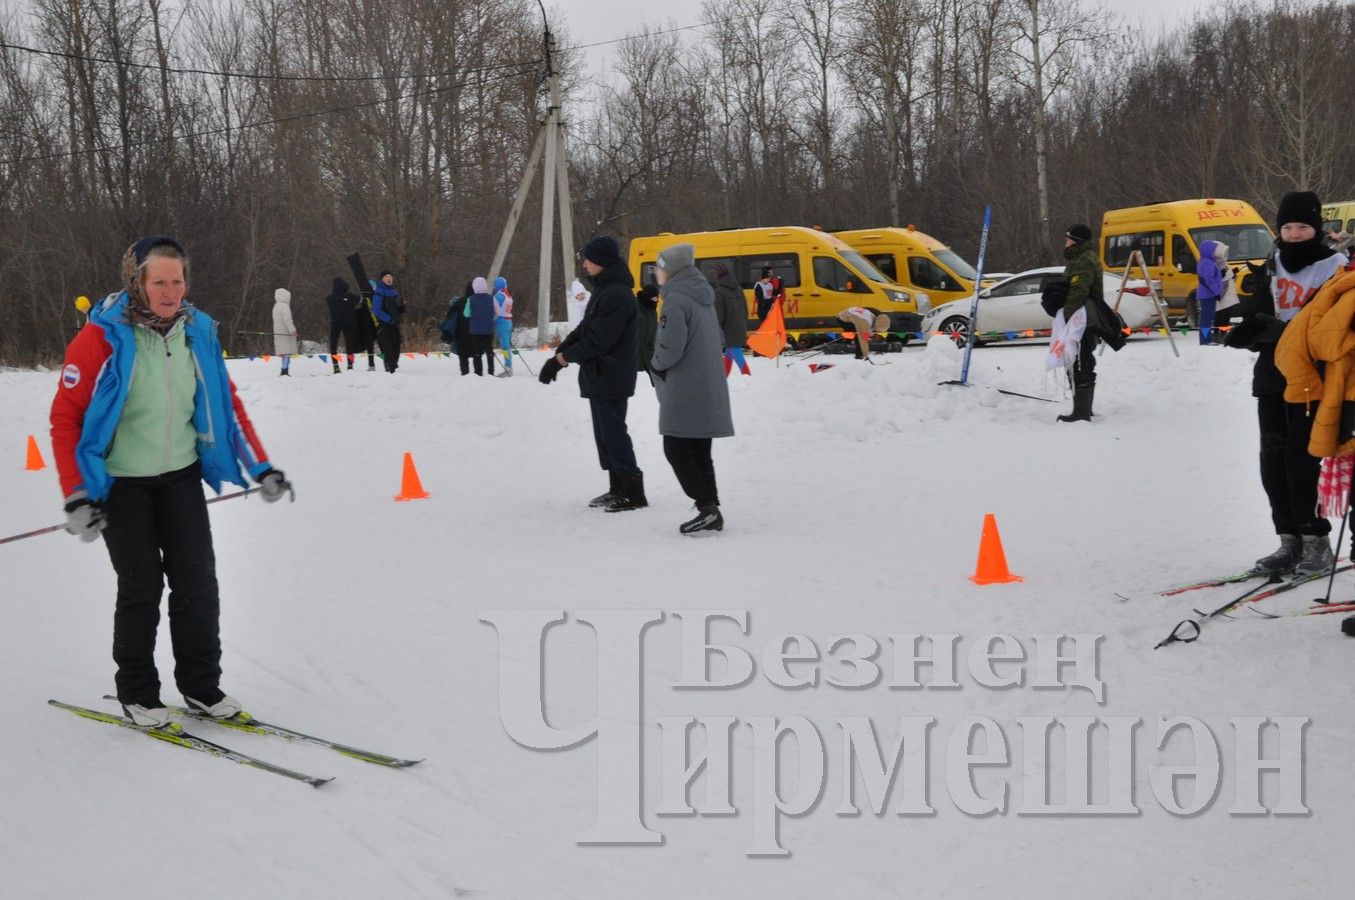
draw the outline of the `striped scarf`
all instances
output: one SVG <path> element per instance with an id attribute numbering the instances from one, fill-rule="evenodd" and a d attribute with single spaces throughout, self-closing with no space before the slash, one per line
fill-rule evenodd
<path id="1" fill-rule="evenodd" d="M 1350 507 L 1350 495 L 1353 475 L 1355 477 L 1355 454 L 1336 457 L 1324 457 L 1321 461 L 1318 485 L 1318 514 L 1327 518 L 1343 517 Z"/>

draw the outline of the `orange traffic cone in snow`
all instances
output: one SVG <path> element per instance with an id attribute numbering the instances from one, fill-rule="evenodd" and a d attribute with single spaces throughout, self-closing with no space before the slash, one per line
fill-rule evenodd
<path id="1" fill-rule="evenodd" d="M 36 471 L 44 469 L 46 465 L 34 436 L 29 434 L 27 444 L 27 457 L 25 469 L 29 471 Z"/>
<path id="2" fill-rule="evenodd" d="M 428 498 L 430 496 L 423 488 L 410 452 L 404 452 L 401 492 L 393 498 L 397 501 L 403 501 Z"/>
<path id="3" fill-rule="evenodd" d="M 994 514 L 988 513 L 984 519 L 976 570 L 971 580 L 980 585 L 999 583 L 1018 582 L 1024 580 L 1019 576 L 1011 573 L 1008 567 Z"/>

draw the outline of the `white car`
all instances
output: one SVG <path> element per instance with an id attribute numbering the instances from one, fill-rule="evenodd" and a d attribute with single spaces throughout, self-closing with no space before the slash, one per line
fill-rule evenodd
<path id="1" fill-rule="evenodd" d="M 1030 331 L 1047 333 L 1052 326 L 1052 317 L 1041 308 L 1042 292 L 1048 283 L 1064 276 L 1064 266 L 1033 269 L 1009 277 L 981 291 L 978 312 L 979 343 L 984 343 L 984 333 L 1020 334 Z M 963 345 L 968 335 L 971 300 L 961 300 L 935 307 L 924 316 L 920 331 L 929 336 L 941 334 Z M 1157 316 L 1147 283 L 1137 279 L 1128 281 L 1118 311 L 1127 327 L 1136 329 L 1154 322 Z M 1103 272 L 1103 297 L 1113 309 L 1121 280 L 1119 276 Z"/>

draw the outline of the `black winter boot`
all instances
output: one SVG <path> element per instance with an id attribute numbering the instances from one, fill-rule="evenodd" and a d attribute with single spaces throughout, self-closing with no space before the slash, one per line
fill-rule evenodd
<path id="1" fill-rule="evenodd" d="M 590 500 L 588 504 L 589 508 L 595 508 L 604 507 L 619 497 L 620 491 L 619 477 L 613 470 L 608 470 L 609 480 L 609 487 L 606 492 Z"/>
<path id="2" fill-rule="evenodd" d="M 1341 627 L 1342 632 L 1347 636 L 1355 637 L 1355 616 L 1350 616 L 1342 620 Z"/>
<path id="3" fill-rule="evenodd" d="M 1072 413 L 1058 416 L 1056 421 L 1063 422 L 1090 421 L 1093 415 L 1092 410 L 1095 388 L 1094 384 L 1075 387 Z"/>
<path id="4" fill-rule="evenodd" d="M 679 531 L 683 534 L 694 534 L 704 531 L 722 531 L 724 521 L 718 505 L 712 504 L 698 507 L 698 514 L 693 518 L 679 525 Z"/>
<path id="5" fill-rule="evenodd" d="M 619 494 L 603 508 L 608 512 L 616 512 L 627 511 L 647 507 L 648 505 L 644 490 L 643 479 L 643 472 L 628 476 L 619 476 Z"/>

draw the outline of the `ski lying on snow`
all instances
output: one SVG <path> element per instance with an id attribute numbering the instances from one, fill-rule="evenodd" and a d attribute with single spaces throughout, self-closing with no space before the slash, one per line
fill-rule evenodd
<path id="1" fill-rule="evenodd" d="M 1355 564 L 1347 563 L 1326 572 L 1275 583 L 1265 590 L 1266 582 L 1254 587 L 1210 612 L 1194 609 L 1198 619 L 1184 619 L 1175 626 L 1166 638 L 1156 644 L 1154 650 L 1175 643 L 1191 643 L 1198 639 L 1204 624 L 1217 617 L 1233 618 L 1229 613 L 1245 606 L 1255 613 L 1273 618 L 1280 617 L 1254 609 L 1254 604 L 1294 589 L 1354 568 Z"/>
<path id="2" fill-rule="evenodd" d="M 1208 579 L 1163 590 L 1156 592 L 1160 596 L 1173 596 L 1200 589 L 1215 587 L 1268 577 L 1266 573 L 1259 573 L 1250 570 L 1225 576 Z"/>
<path id="3" fill-rule="evenodd" d="M 423 761 L 399 758 L 361 749 L 258 720 L 244 712 L 232 717 L 223 719 L 215 718 L 201 711 L 168 704 L 167 709 L 183 717 L 210 723 L 244 732 L 276 736 L 294 742 L 327 748 L 348 757 L 383 766 L 401 768 L 413 766 Z M 116 701 L 114 697 L 105 695 L 105 699 Z"/>
<path id="4" fill-rule="evenodd" d="M 1326 603 L 1286 613 L 1269 613 L 1253 608 L 1251 611 L 1265 618 L 1278 618 L 1294 616 L 1305 616 L 1355 612 L 1355 600 Z"/>
<path id="5" fill-rule="evenodd" d="M 1348 562 L 1338 566 L 1333 570 L 1324 571 L 1315 575 L 1299 578 L 1293 578 L 1279 583 L 1267 590 L 1247 596 L 1243 602 L 1249 604 L 1254 604 L 1258 602 L 1308 584 L 1325 579 L 1337 573 L 1348 571 L 1355 568 L 1355 564 Z"/>
<path id="6" fill-rule="evenodd" d="M 68 711 L 83 718 L 123 727 L 167 743 L 195 750 L 318 787 L 329 782 L 333 778 L 320 778 L 284 768 L 227 748 L 184 731 L 180 725 L 173 723 L 164 728 L 154 728 L 137 725 L 131 719 L 118 715 L 68 704 L 53 699 L 48 701 L 51 706 Z"/>
<path id="7" fill-rule="evenodd" d="M 1182 585 L 1156 592 L 1160 596 L 1173 596 L 1196 590 L 1215 587 L 1257 579 L 1270 577 L 1270 573 L 1256 572 L 1254 569 Z M 1337 562 L 1346 562 L 1346 557 L 1340 557 Z"/>

